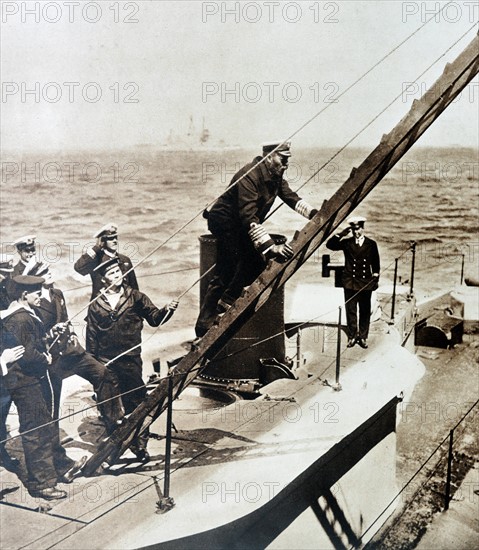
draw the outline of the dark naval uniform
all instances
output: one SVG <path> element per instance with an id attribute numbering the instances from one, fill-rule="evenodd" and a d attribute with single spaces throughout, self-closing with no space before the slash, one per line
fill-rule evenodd
<path id="1" fill-rule="evenodd" d="M 362 245 L 357 244 L 354 238 L 341 239 L 338 235 L 334 235 L 326 243 L 327 248 L 334 251 L 343 250 L 345 259 L 345 264 L 342 276 L 342 281 L 344 289 L 348 330 L 348 337 L 352 339 L 356 338 L 367 340 L 369 329 L 372 291 L 377 289 L 377 277 L 372 275 L 380 273 L 380 261 L 378 249 L 376 242 L 365 236 Z M 357 311 L 359 305 L 359 326 Z"/>
<path id="2" fill-rule="evenodd" d="M 12 278 L 13 278 L 24 273 L 25 269 L 26 269 L 27 263 L 22 260 L 20 260 L 13 268 Z"/>
<path id="3" fill-rule="evenodd" d="M 7 419 L 11 404 L 11 396 L 4 383 L 4 377 L 0 375 L 0 441 L 4 441 L 8 435 L 6 425 Z M 8 308 L 10 301 L 7 294 L 6 285 L 10 273 L 3 275 L 0 270 L 0 310 L 4 310 Z M 5 349 L 15 347 L 17 344 L 13 341 L 4 341 L 3 332 L 0 321 L 1 339 L 1 344 L 0 353 Z M 0 458 L 2 463 L 9 462 L 9 458 L 4 443 L 0 443 Z"/>
<path id="4" fill-rule="evenodd" d="M 72 335 L 68 328 L 66 333 L 59 338 L 50 351 L 52 355 L 52 364 L 49 368 L 54 396 L 54 418 L 59 419 L 59 408 L 62 384 L 63 379 L 75 374 L 85 379 L 93 385 L 99 402 L 98 408 L 108 429 L 114 428 L 115 424 L 123 415 L 123 410 L 120 398 L 116 399 L 111 399 L 119 394 L 119 386 L 115 378 L 106 367 L 83 349 L 78 343 L 74 346 L 69 345 L 67 340 Z M 50 301 L 42 296 L 39 306 L 35 308 L 36 313 L 44 324 L 47 334 L 58 323 L 65 323 L 68 319 L 68 315 L 63 294 L 61 290 L 54 288 L 49 289 Z M 51 340 L 55 340 L 55 335 Z"/>
<path id="5" fill-rule="evenodd" d="M 92 248 L 96 255 L 92 258 L 86 251 L 74 264 L 75 271 L 82 275 L 90 275 L 92 282 L 92 292 L 91 299 L 96 297 L 102 287 L 101 276 L 97 271 L 94 271 L 98 266 L 109 258 L 117 257 L 118 259 L 121 271 L 125 273 L 133 267 L 130 258 L 124 254 L 116 253 L 117 254 L 108 253 L 97 244 Z M 140 289 L 137 280 L 134 270 L 129 272 L 124 279 L 125 284 L 134 289 Z"/>
<path id="6" fill-rule="evenodd" d="M 0 258 L 0 310 L 6 310 L 10 304 L 10 300 L 7 291 L 7 285 L 10 281 L 10 275 L 13 270 L 12 265 L 13 261 L 1 255 Z M 12 400 L 9 392 L 4 383 L 4 376 L 0 375 L 0 442 L 6 440 L 8 435 L 6 424 Z M 18 345 L 13 337 L 8 339 L 5 334 L 0 320 L 0 353 L 5 349 L 12 348 Z M 0 443 L 0 461 L 7 469 L 14 470 L 16 466 L 8 454 L 5 447 L 5 443 Z"/>
<path id="7" fill-rule="evenodd" d="M 209 329 L 216 314 L 216 307 L 220 299 L 230 305 L 239 297 L 244 287 L 252 283 L 264 269 L 266 261 L 260 250 L 256 249 L 249 234 L 252 224 L 260 224 L 264 221 L 277 196 L 291 208 L 308 217 L 311 213 L 310 207 L 290 188 L 286 180 L 281 176 L 272 175 L 263 161 L 259 164 L 263 157 L 259 156 L 236 173 L 227 189 L 216 201 L 208 213 L 208 228 L 217 239 L 217 252 L 215 272 L 209 284 L 195 328 L 197 336 L 201 336 Z M 268 240 L 264 247 L 272 245 L 274 241 Z M 241 178 L 240 182 L 234 183 Z"/>
<path id="8" fill-rule="evenodd" d="M 46 349 L 44 340 L 45 330 L 42 322 L 32 310 L 19 306 L 2 313 L 3 328 L 14 340 L 13 344 L 25 346 L 25 352 L 22 358 L 8 367 L 8 374 L 3 378 L 17 408 L 28 477 L 25 484 L 31 495 L 42 490 L 55 487 L 58 479 L 74 466 L 75 462 L 68 457 L 63 447 L 55 445 L 58 440 L 58 427 L 52 420 L 53 395 L 48 372 L 48 362 L 44 353 Z M 12 344 L 6 344 L 9 348 Z"/>
<path id="9" fill-rule="evenodd" d="M 28 264 L 28 261 L 35 255 L 36 251 L 36 235 L 29 235 L 19 238 L 15 241 L 13 243 L 21 257 L 17 264 L 13 268 L 12 278 L 23 274 Z"/>
<path id="10" fill-rule="evenodd" d="M 129 350 L 126 354 L 112 362 L 108 368 L 118 380 L 121 392 L 127 392 L 135 388 L 140 389 L 122 396 L 124 406 L 126 414 L 131 413 L 142 401 L 146 395 L 146 390 L 142 377 L 141 342 L 141 333 L 145 319 L 150 326 L 156 327 L 165 322 L 172 316 L 173 312 L 165 308 L 158 309 L 146 295 L 138 290 L 123 286 L 123 293 L 114 309 L 103 294 L 89 306 L 87 321 L 87 330 L 86 341 L 87 351 L 100 361 L 105 363 L 122 353 Z"/>
<path id="11" fill-rule="evenodd" d="M 5 441 L 8 437 L 7 425 L 6 424 L 12 401 L 10 393 L 6 385 L 7 377 L 2 374 L 0 376 L 0 443 L 0 460 L 2 465 L 6 468 L 12 471 L 16 470 L 17 465 L 8 454 L 5 445 Z M 15 347 L 19 344 L 14 337 L 5 330 L 4 330 L 2 321 L 0 319 L 0 353 L 6 349 Z M 7 365 L 7 370 L 10 366 L 12 365 Z"/>

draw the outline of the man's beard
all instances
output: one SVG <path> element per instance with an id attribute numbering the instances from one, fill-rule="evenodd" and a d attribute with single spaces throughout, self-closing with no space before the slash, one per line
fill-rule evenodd
<path id="1" fill-rule="evenodd" d="M 286 169 L 287 168 L 283 166 L 271 165 L 270 170 L 273 176 L 282 177 Z"/>

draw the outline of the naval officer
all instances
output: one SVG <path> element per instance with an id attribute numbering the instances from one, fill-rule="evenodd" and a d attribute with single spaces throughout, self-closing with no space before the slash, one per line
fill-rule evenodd
<path id="1" fill-rule="evenodd" d="M 101 276 L 96 269 L 98 265 L 112 258 L 117 259 L 122 273 L 130 272 L 124 278 L 125 284 L 132 289 L 139 289 L 139 287 L 135 273 L 132 269 L 132 263 L 129 257 L 123 254 L 119 253 L 118 228 L 114 223 L 109 223 L 104 226 L 93 236 L 97 241 L 93 247 L 89 247 L 85 253 L 80 257 L 74 265 L 75 271 L 82 275 L 90 275 L 92 282 L 92 292 L 91 299 L 94 299 L 98 294 L 102 286 Z"/>
<path id="2" fill-rule="evenodd" d="M 352 216 L 347 221 L 348 227 L 329 239 L 326 244 L 327 248 L 334 251 L 342 250 L 345 258 L 345 264 L 342 276 L 344 291 L 346 315 L 347 321 L 348 347 L 352 347 L 357 343 L 364 348 L 368 347 L 367 339 L 369 331 L 371 307 L 371 297 L 372 291 L 378 288 L 380 268 L 380 261 L 377 243 L 364 235 L 364 226 L 366 218 L 359 216 Z M 359 310 L 359 323 L 358 320 L 358 308 Z"/>
<path id="3" fill-rule="evenodd" d="M 20 275 L 24 274 L 25 270 L 30 264 L 35 256 L 36 252 L 36 235 L 28 235 L 19 238 L 12 243 L 16 248 L 18 255 L 19 253 L 20 258 L 17 264 L 13 268 L 12 278 Z"/>
<path id="4" fill-rule="evenodd" d="M 213 324 L 216 318 L 226 311 L 241 294 L 244 287 L 251 284 L 259 275 L 270 258 L 284 260 L 292 257 L 293 252 L 288 244 L 276 244 L 262 225 L 277 196 L 291 208 L 308 219 L 312 218 L 317 211 L 293 191 L 284 177 L 291 155 L 291 142 L 276 141 L 263 144 L 262 155 L 255 158 L 236 173 L 226 191 L 219 197 L 206 215 L 208 220 L 208 228 L 217 240 L 217 254 L 215 271 L 207 290 L 195 328 L 197 337 L 203 336 Z"/>

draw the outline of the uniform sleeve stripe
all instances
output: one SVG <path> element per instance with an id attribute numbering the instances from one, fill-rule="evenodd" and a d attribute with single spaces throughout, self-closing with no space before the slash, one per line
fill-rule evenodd
<path id="1" fill-rule="evenodd" d="M 295 207 L 295 211 L 299 213 L 301 215 L 309 219 L 311 213 L 313 209 L 312 206 L 302 199 L 296 203 Z"/>

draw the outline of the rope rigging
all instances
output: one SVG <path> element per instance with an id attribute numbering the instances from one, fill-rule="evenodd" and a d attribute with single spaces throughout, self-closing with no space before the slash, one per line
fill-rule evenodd
<path id="1" fill-rule="evenodd" d="M 165 244 L 168 242 L 176 235 L 190 224 L 195 219 L 200 215 L 198 213 L 196 216 L 182 226 L 179 230 L 174 233 L 165 241 L 157 247 L 141 260 L 138 265 L 134 267 L 136 267 L 139 265 L 153 254 L 158 250 Z M 182 293 L 178 299 L 179 300 L 196 285 L 198 281 L 199 281 L 209 272 L 206 272 L 198 279 L 188 288 Z M 287 139 L 289 139 L 294 136 L 307 124 L 308 124 L 318 116 L 320 115 L 322 111 L 316 115 L 306 123 L 301 127 L 294 133 Z M 201 367 L 196 368 L 198 369 L 193 369 L 188 372 L 187 374 L 183 373 L 176 375 L 175 375 L 174 371 L 171 375 L 172 376 L 185 376 L 190 373 L 195 371 L 196 370 L 201 370 Z M 426 24 L 432 19 L 432 18 L 428 21 L 418 29 L 409 37 L 402 43 L 401 44 L 401 45 L 417 32 Z M 78 412 L 75 412 L 61 418 L 67 418 L 76 414 L 78 414 Z M 388 54 L 388 55 L 375 65 L 376 66 L 380 63 L 387 57 L 391 54 Z M 79 311 L 76 315 L 69 320 L 71 322 L 72 319 L 76 317 L 80 312 Z M 87 307 L 92 303 L 96 300 L 95 299 L 91 301 L 90 302 L 86 307 Z M 151 335 L 150 336 L 146 341 L 148 341 L 156 332 L 155 330 L 155 333 Z M 124 277 L 129 273 L 127 272 L 123 274 L 123 278 Z M 368 71 L 364 76 L 370 72 L 374 67 Z M 157 327 L 157 329 L 158 331 L 162 324 L 161 322 L 159 327 Z M 119 355 L 121 356 L 128 352 L 123 352 L 123 353 Z M 14 437 L 17 437 L 24 435 L 22 434 L 17 434 L 19 435 Z M 352 88 L 354 84 L 349 87 L 348 89 L 350 89 Z M 97 404 L 92 407 L 88 407 L 88 408 L 92 408 L 97 406 Z M 269 154 L 271 155 L 275 152 L 273 151 Z M 128 271 L 131 271 L 135 268 L 132 268 Z M 349 141 L 344 148 L 350 143 Z M 309 181 L 310 181 L 311 177 L 304 185 L 303 186 Z M 242 177 L 244 177 L 248 174 L 244 174 L 244 176 Z M 35 428 L 35 429 L 39 429 L 40 427 Z M 447 6 L 445 6 L 441 9 L 443 9 Z M 80 311 L 82 311 L 86 308 L 84 308 Z M 53 421 L 56 422 L 58 422 L 58 420 Z M 382 272 L 385 270 L 383 269 L 381 272 Z M 164 377 L 163 380 L 167 377 Z M 132 391 L 136 391 L 134 390 L 129 390 Z M 25 432 L 23 433 L 27 433 L 29 432 Z M 370 124 L 369 122 L 368 127 Z M 313 320 L 316 319 L 315 317 Z M 270 336 L 268 339 L 271 338 Z M 343 95 L 345 93 L 344 91 Z M 403 255 L 405 253 L 404 251 Z M 114 360 L 113 358 L 112 362 Z M 399 46 L 396 48 L 397 49 Z M 211 267 L 210 270 L 212 269 Z M 311 321 L 306 321 L 309 322 Z M 256 345 L 258 344 L 253 344 Z M 249 345 L 248 348 L 250 347 Z M 117 397 L 116 395 L 115 398 Z M 87 409 L 82 409 L 85 410 Z M 32 431 L 34 430 L 29 430 Z"/>
<path id="2" fill-rule="evenodd" d="M 307 179 L 297 190 L 298 191 L 306 185 L 335 158 L 343 151 L 385 112 L 399 99 L 403 96 L 405 90 L 403 90 L 391 101 L 372 119 L 340 148 Z M 470 32 L 476 27 L 475 23 L 471 27 L 449 46 L 449 48 L 438 57 L 408 85 L 406 91 L 412 86 L 448 53 L 453 48 Z M 376 67 L 424 26 L 426 22 L 390 52 L 384 56 L 371 68 L 346 89 L 338 98 L 346 93 Z M 135 266 L 131 268 L 122 275 L 123 278 L 136 268 L 160 248 L 180 232 L 195 219 L 199 216 L 199 212 L 165 241 L 148 254 Z M 177 302 L 186 294 L 210 272 L 214 268 L 214 264 L 208 271 L 204 273 L 186 290 L 177 298 Z M 232 186 L 237 184 L 257 166 L 274 153 L 276 149 L 264 157 L 254 166 L 236 181 Z M 97 296 L 71 318 L 70 322 L 100 297 Z M 311 122 L 332 104 L 329 104 L 319 112 L 300 128 L 302 128 Z M 268 219 L 284 205 L 281 203 L 267 215 L 266 219 Z M 292 138 L 299 130 L 286 139 L 286 141 Z M 215 199 L 207 207 L 211 206 L 217 200 Z M 51 345 L 50 349 L 54 344 L 58 338 L 58 336 Z M 111 364 L 116 358 L 107 363 Z M 111 285 L 104 290 L 111 289 Z M 127 351 L 119 355 L 125 355 Z"/>
<path id="3" fill-rule="evenodd" d="M 336 310 L 332 309 L 321 314 L 298 323 L 288 329 L 288 331 L 284 330 L 259 340 L 254 343 L 239 349 L 227 355 L 221 357 L 222 360 L 236 356 L 279 336 L 286 336 L 288 332 L 301 328 L 313 322 L 318 322 L 323 317 L 327 318 L 332 313 Z M 64 416 L 35 428 L 18 434 L 10 438 L 0 441 L 1 444 L 37 430 L 46 426 L 72 417 L 78 414 L 82 414 L 86 411 L 96 408 L 98 406 L 143 388 L 148 387 L 148 383 L 120 393 L 112 398 L 97 402 L 95 405 L 89 406 L 77 411 Z M 108 366 L 119 358 L 127 354 L 142 345 L 141 343 L 123 352 L 106 363 L 105 366 Z M 143 343 L 147 342 L 156 335 L 163 323 L 163 320 L 152 334 L 151 333 Z M 386 271 L 393 265 L 394 260 L 379 272 L 382 274 Z M 398 258 L 402 258 L 411 248 L 407 246 Z M 155 380 L 155 383 L 168 379 L 168 376 L 160 377 Z M 173 370 L 171 374 L 174 377 L 186 376 L 182 373 L 176 374 Z M 360 291 L 358 291 L 355 295 L 345 302 L 346 303 L 354 298 Z M 193 284 L 184 294 L 192 288 Z M 195 370 L 201 370 L 200 366 Z M 210 268 L 207 273 L 213 268 Z"/>
<path id="4" fill-rule="evenodd" d="M 358 132 L 339 149 L 300 186 L 297 190 L 301 189 L 307 184 L 335 158 L 342 152 L 404 94 L 404 89 L 384 108 Z M 336 99 L 339 99 L 349 92 L 352 88 L 362 80 L 416 34 L 433 19 L 437 16 L 435 15 L 420 26 L 379 60 L 345 89 Z M 166 239 L 154 248 L 135 265 L 121 275 L 123 279 L 131 272 L 164 246 L 187 227 L 204 212 L 205 208 L 199 211 Z M 474 24 L 463 34 L 442 54 L 433 62 L 409 85 L 407 89 L 414 84 L 441 59 L 461 40 L 474 28 L 476 24 Z M 289 141 L 324 112 L 333 104 L 329 103 L 303 124 L 298 129 L 284 140 Z M 233 183 L 228 187 L 231 188 L 235 186 L 258 166 L 263 163 L 275 153 L 279 146 L 266 155 Z M 98 299 L 98 296 L 88 303 L 73 316 L 69 319 L 71 321 Z M 281 203 L 272 211 L 267 215 L 266 219 L 270 218 L 282 205 Z M 206 205 L 206 210 L 215 203 L 218 197 L 216 197 Z M 447 2 L 438 13 L 441 13 L 452 2 Z M 203 274 L 195 283 L 201 281 L 205 274 Z M 104 290 L 110 290 L 111 285 Z"/>
<path id="5" fill-rule="evenodd" d="M 453 43 L 448 49 L 431 64 L 417 78 L 418 79 L 436 63 L 461 40 L 465 36 L 475 27 L 475 23 Z M 184 291 L 178 296 L 178 301 L 187 293 L 204 277 L 213 269 L 214 265 L 208 270 L 204 273 L 191 285 Z M 143 258 L 135 267 L 139 265 L 152 255 L 152 254 L 167 242 L 173 238 L 180 231 L 177 231 L 166 240 L 157 247 Z M 399 95 L 384 109 L 367 125 L 361 130 L 361 133 L 365 129 L 375 120 L 393 103 L 401 96 Z M 69 319 L 69 323 L 82 311 L 92 303 L 97 300 L 99 296 L 98 296 L 92 300 L 83 308 L 72 317 Z M 358 134 L 357 134 L 340 149 L 328 162 L 329 162 L 343 150 L 345 149 L 350 142 L 356 138 Z M 120 357 L 126 354 L 134 349 L 139 346 L 135 346 L 135 347 L 122 353 L 116 357 L 111 360 L 108 364 L 110 364 Z M 427 23 L 426 22 L 399 45 L 401 45 L 404 43 Z M 162 324 L 156 328 L 156 330 L 145 341 L 145 343 L 151 339 L 156 333 L 160 328 Z M 375 66 L 379 64 L 391 54 L 392 52 L 389 54 L 385 55 Z M 318 316 L 307 321 L 304 323 L 311 322 L 320 318 L 322 316 Z M 281 334 L 284 334 L 284 331 L 273 336 L 268 337 L 264 341 L 275 337 Z M 244 348 L 244 350 L 238 350 L 230 355 L 234 355 L 243 351 L 249 348 Z M 301 187 L 305 185 L 313 178 L 315 174 L 312 175 Z M 123 274 L 123 278 L 124 277 L 135 268 L 131 268 L 129 271 Z M 406 253 L 410 249 L 406 249 L 401 255 L 400 257 Z M 263 341 L 261 341 L 251 345 L 254 346 L 258 345 Z M 188 222 L 189 223 L 199 215 L 199 213 Z M 364 72 L 364 76 L 373 70 L 371 69 L 365 73 Z M 354 84 L 353 83 L 343 94 L 348 90 L 352 88 Z M 320 169 L 320 170 L 324 168 L 328 163 L 325 163 Z M 273 150 L 270 155 L 274 153 Z M 394 49 L 396 49 L 400 46 L 398 46 Z M 247 175 L 246 173 L 243 177 Z M 53 341 L 52 345 L 55 343 Z M 63 418 L 68 418 L 67 416 Z M 316 173 L 320 171 L 318 170 Z M 264 161 L 264 159 L 261 160 Z"/>
<path id="6" fill-rule="evenodd" d="M 363 132 L 374 122 L 392 105 L 404 94 L 404 90 L 385 107 L 344 145 L 337 151 L 333 155 L 298 188 L 298 191 L 308 183 L 334 159 L 343 151 Z M 434 18 L 431 18 L 412 33 L 397 46 L 384 56 L 374 65 L 343 91 L 338 97 L 338 99 L 343 96 L 375 68 L 391 55 L 428 23 Z M 163 242 L 153 249 L 134 266 L 121 275 L 124 278 L 189 225 L 205 210 L 203 209 L 194 216 Z M 413 82 L 408 85 L 407 90 L 414 84 L 441 59 L 461 40 L 477 25 L 475 23 L 464 33 L 444 52 L 423 71 Z M 258 166 L 275 153 L 279 145 L 265 156 L 230 186 L 230 188 L 236 185 L 252 171 Z M 331 106 L 331 102 L 311 118 L 285 140 L 288 141 L 319 116 L 323 112 Z M 92 304 L 99 299 L 100 295 L 94 298 L 82 308 L 72 317 L 68 320 L 68 324 Z M 182 297 L 207 275 L 210 270 L 214 268 L 214 264 L 208 271 L 200 276 L 191 287 L 181 294 Z M 268 214 L 267 220 L 283 205 L 281 204 Z M 59 334 L 50 346 L 48 352 L 51 349 L 58 339 Z M 208 208 L 218 199 L 216 198 L 208 204 L 206 208 Z M 113 284 L 102 290 L 106 291 L 112 288 Z M 439 12 L 439 13 L 447 7 L 447 3 Z"/>

